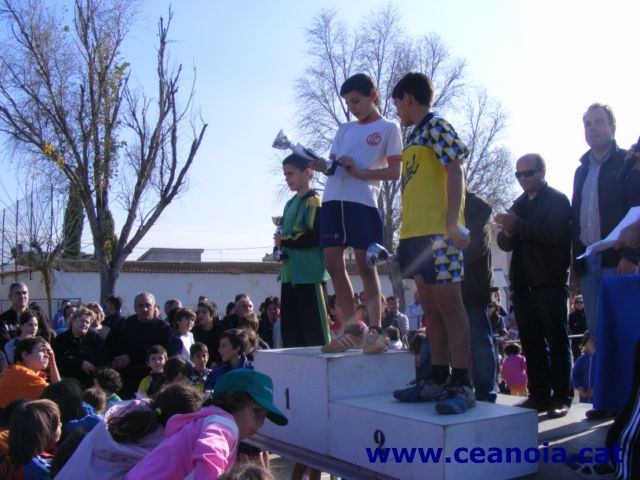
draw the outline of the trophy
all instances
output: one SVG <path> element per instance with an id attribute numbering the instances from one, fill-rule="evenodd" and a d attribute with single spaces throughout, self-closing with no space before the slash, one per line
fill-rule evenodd
<path id="1" fill-rule="evenodd" d="M 325 160 L 314 152 L 298 143 L 294 144 L 289 138 L 282 128 L 275 138 L 272 144 L 273 148 L 284 150 L 289 149 L 294 153 L 306 159 L 311 163 L 317 161 L 325 161 L 327 165 L 327 170 L 325 174 L 328 176 L 333 175 L 339 163 L 339 162 L 332 160 Z"/>
<path id="2" fill-rule="evenodd" d="M 274 246 L 272 256 L 275 261 L 282 261 L 287 259 L 287 255 L 281 247 Z M 271 218 L 273 223 L 276 227 L 276 235 L 281 236 L 283 232 L 282 224 L 283 218 L 282 216 L 272 216 Z"/>
<path id="3" fill-rule="evenodd" d="M 366 254 L 366 260 L 367 264 L 371 266 L 375 266 L 382 263 L 389 262 L 393 262 L 397 261 L 397 256 L 388 251 L 384 246 L 377 243 L 371 243 L 367 249 Z"/>

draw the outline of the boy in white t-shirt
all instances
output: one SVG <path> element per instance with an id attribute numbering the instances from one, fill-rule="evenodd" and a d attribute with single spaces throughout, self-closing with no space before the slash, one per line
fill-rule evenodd
<path id="1" fill-rule="evenodd" d="M 344 314 L 345 325 L 344 334 L 322 348 L 326 352 L 337 352 L 364 346 L 365 353 L 380 353 L 388 348 L 386 339 L 381 331 L 380 284 L 376 268 L 366 263 L 366 250 L 371 243 L 383 243 L 382 219 L 376 205 L 382 181 L 399 179 L 401 167 L 402 140 L 398 124 L 383 118 L 378 108 L 379 92 L 371 78 L 365 74 L 355 74 L 343 83 L 340 92 L 350 112 L 357 120 L 340 125 L 331 149 L 330 158 L 341 165 L 326 181 L 320 220 L 320 243 L 324 253 L 326 267 L 331 276 L 338 304 Z M 343 251 L 348 247 L 353 247 L 358 271 L 363 283 L 370 320 L 370 333 L 365 337 L 365 332 L 357 326 L 353 290 L 346 269 Z M 317 161 L 312 166 L 315 170 L 326 171 L 326 161 Z"/>

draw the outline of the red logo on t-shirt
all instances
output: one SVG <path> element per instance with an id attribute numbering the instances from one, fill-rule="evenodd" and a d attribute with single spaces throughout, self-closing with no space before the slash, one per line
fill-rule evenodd
<path id="1" fill-rule="evenodd" d="M 381 142 L 382 138 L 382 137 L 379 132 L 375 132 L 367 137 L 367 144 L 371 146 L 376 146 Z"/>

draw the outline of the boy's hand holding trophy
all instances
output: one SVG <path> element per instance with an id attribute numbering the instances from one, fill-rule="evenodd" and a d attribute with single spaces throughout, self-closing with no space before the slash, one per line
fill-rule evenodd
<path id="1" fill-rule="evenodd" d="M 328 176 L 334 175 L 336 169 L 339 165 L 339 161 L 324 159 L 311 150 L 303 146 L 299 143 L 294 144 L 283 130 L 280 130 L 273 142 L 272 147 L 283 150 L 289 149 L 294 153 L 308 160 L 310 169 L 322 171 Z"/>

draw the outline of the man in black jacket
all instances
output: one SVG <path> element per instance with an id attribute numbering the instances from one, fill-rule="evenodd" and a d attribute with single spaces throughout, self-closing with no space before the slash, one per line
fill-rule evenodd
<path id="1" fill-rule="evenodd" d="M 10 285 L 9 290 L 9 299 L 11 303 L 11 308 L 4 312 L 0 316 L 0 348 L 4 349 L 5 344 L 11 339 L 18 335 L 18 320 L 21 314 L 27 310 L 29 303 L 29 291 L 27 285 L 21 282 L 17 282 Z"/>
<path id="2" fill-rule="evenodd" d="M 508 213 L 496 215 L 495 222 L 503 228 L 498 235 L 498 245 L 503 250 L 512 252 L 510 271 L 510 280 L 516 317 L 523 349 L 527 360 L 529 397 L 521 406 L 547 412 L 550 418 L 566 416 L 574 395 L 571 380 L 571 355 L 567 327 L 567 274 L 570 261 L 571 221 L 571 207 L 567 196 L 545 184 L 545 162 L 539 154 L 527 154 L 516 162 L 516 176 L 524 192 L 514 203 Z"/>
<path id="3" fill-rule="evenodd" d="M 169 324 L 155 316 L 156 299 L 151 293 L 143 292 L 136 295 L 134 302 L 135 314 L 122 320 L 111 329 L 106 339 L 109 350 L 112 356 L 112 367 L 120 372 L 123 382 L 123 386 L 120 395 L 123 399 L 133 398 L 139 383 L 148 373 L 148 367 L 146 363 L 146 355 L 148 348 L 154 345 L 160 345 L 167 350 L 171 330 Z"/>

